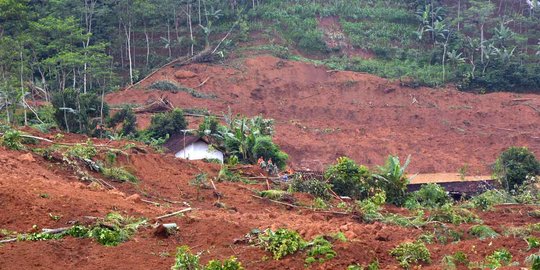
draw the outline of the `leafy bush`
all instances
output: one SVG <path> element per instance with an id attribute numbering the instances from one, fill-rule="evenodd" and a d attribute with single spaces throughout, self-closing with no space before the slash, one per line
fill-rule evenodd
<path id="1" fill-rule="evenodd" d="M 492 254 L 486 256 L 485 262 L 486 266 L 490 268 L 491 269 L 497 269 L 501 267 L 506 266 L 511 263 L 512 257 L 511 253 L 507 250 L 503 248 L 495 250 Z"/>
<path id="2" fill-rule="evenodd" d="M 324 199 L 318 197 L 314 199 L 313 204 L 313 208 L 318 209 L 328 209 L 329 207 L 327 203 L 326 203 Z"/>
<path id="3" fill-rule="evenodd" d="M 226 165 L 222 165 L 217 177 L 218 181 L 238 182 L 246 179 L 241 176 L 241 175 L 233 171 L 229 170 L 228 166 Z"/>
<path id="4" fill-rule="evenodd" d="M 200 254 L 193 254 L 188 246 L 184 245 L 177 248 L 177 252 L 175 256 L 175 264 L 170 268 L 173 270 L 244 270 L 244 268 L 237 258 L 233 256 L 223 261 L 215 260 L 210 260 L 207 265 L 203 267 L 199 262 L 200 258 Z"/>
<path id="5" fill-rule="evenodd" d="M 232 256 L 230 258 L 226 259 L 222 262 L 218 260 L 213 260 L 209 261 L 209 262 L 204 269 L 207 270 L 243 270 L 244 268 L 240 262 L 239 261 L 238 262 L 236 257 Z"/>
<path id="6" fill-rule="evenodd" d="M 252 154 L 255 159 L 261 157 L 266 160 L 272 160 L 273 164 L 274 164 L 280 169 L 285 169 L 287 158 L 288 160 L 288 155 L 279 149 L 279 148 L 272 140 L 271 136 L 264 136 L 260 137 L 256 137 L 254 145 L 252 149 Z"/>
<path id="7" fill-rule="evenodd" d="M 359 265 L 357 264 L 353 265 L 349 265 L 346 270 L 379 270 L 380 268 L 379 262 L 378 261 L 374 261 L 365 266 Z"/>
<path id="8" fill-rule="evenodd" d="M 352 159 L 345 157 L 340 157 L 335 164 L 331 166 L 325 171 L 324 176 L 331 184 L 334 191 L 338 194 L 344 196 L 348 196 L 352 198 L 359 199 L 367 197 L 369 190 L 369 180 L 371 177 L 369 170 L 363 166 L 358 166 Z"/>
<path id="9" fill-rule="evenodd" d="M 137 119 L 135 114 L 130 107 L 124 107 L 110 118 L 108 121 L 108 127 L 115 127 L 119 124 L 122 124 L 121 134 L 126 135 L 137 135 Z"/>
<path id="10" fill-rule="evenodd" d="M 102 109 L 102 102 L 99 97 L 94 94 L 82 94 L 75 90 L 71 89 L 66 89 L 66 90 L 59 92 L 53 94 L 51 102 L 55 110 L 54 117 L 58 126 L 62 129 L 68 132 L 79 133 L 85 133 L 89 134 L 93 132 L 98 123 L 93 119 L 99 119 L 102 115 L 105 119 L 109 113 L 109 107 L 105 102 Z"/>
<path id="11" fill-rule="evenodd" d="M 532 152 L 525 147 L 510 147 L 500 155 L 495 164 L 495 168 L 494 172 L 503 186 L 508 191 L 516 190 L 525 182 L 528 177 L 533 177 L 540 174 L 540 163 L 536 158 Z"/>
<path id="12" fill-rule="evenodd" d="M 138 178 L 129 172 L 125 169 L 120 167 L 114 167 L 108 168 L 104 167 L 103 169 L 102 167 L 102 174 L 106 177 L 110 179 L 122 182 L 130 182 L 134 183 L 138 182 Z"/>
<path id="13" fill-rule="evenodd" d="M 540 254 L 532 254 L 528 256 L 525 261 L 531 268 L 529 269 L 534 270 L 540 270 Z"/>
<path id="14" fill-rule="evenodd" d="M 173 270 L 202 270 L 202 269 L 199 262 L 199 255 L 193 255 L 189 247 L 184 245 L 184 246 L 179 247 L 177 248 L 177 252 L 175 258 L 175 262 L 173 266 L 170 268 Z"/>
<path id="15" fill-rule="evenodd" d="M 23 139 L 21 136 L 23 133 L 17 130 L 10 129 L 6 131 L 5 131 L 1 138 L 0 139 L 0 145 L 1 145 L 13 150 L 22 150 L 25 148 L 23 144 L 22 145 Z"/>
<path id="16" fill-rule="evenodd" d="M 324 261 L 333 259 L 337 254 L 333 249 L 333 246 L 331 242 L 325 239 L 321 236 L 317 236 L 314 240 L 307 244 L 307 257 L 305 260 L 306 263 L 309 264 L 316 262 L 323 263 Z"/>
<path id="17" fill-rule="evenodd" d="M 504 191 L 496 190 L 489 190 L 485 192 L 474 197 L 469 200 L 472 206 L 483 211 L 489 210 L 495 205 L 513 201 L 510 195 Z"/>
<path id="18" fill-rule="evenodd" d="M 378 168 L 377 174 L 373 174 L 373 177 L 378 180 L 377 186 L 386 192 L 388 200 L 387 202 L 400 206 L 405 202 L 406 198 L 406 191 L 409 180 L 406 175 L 405 172 L 410 162 L 410 155 L 407 159 L 403 165 L 401 165 L 399 158 L 394 156 L 389 156 L 384 166 Z"/>
<path id="19" fill-rule="evenodd" d="M 273 200 L 277 200 L 279 201 L 291 196 L 288 192 L 281 190 L 264 190 L 259 193 L 260 196 L 266 198 Z"/>
<path id="20" fill-rule="evenodd" d="M 219 122 L 215 116 L 205 116 L 203 121 L 199 126 L 198 131 L 198 135 L 201 136 L 209 135 L 218 133 Z"/>
<path id="21" fill-rule="evenodd" d="M 431 262 L 431 255 L 424 243 L 418 241 L 416 242 L 408 242 L 402 243 L 390 251 L 390 255 L 394 256 L 398 261 L 400 265 L 405 268 L 410 268 L 411 264 L 416 264 L 420 262 L 429 263 Z"/>
<path id="22" fill-rule="evenodd" d="M 499 236 L 501 236 L 490 227 L 486 225 L 474 225 L 469 229 L 469 233 L 474 236 L 482 240 L 484 239 L 491 238 L 495 238 Z"/>
<path id="23" fill-rule="evenodd" d="M 421 186 L 420 190 L 413 193 L 408 200 L 413 200 L 423 207 L 432 208 L 437 208 L 442 206 L 450 202 L 450 198 L 447 193 L 445 189 L 441 186 L 437 184 L 433 183 L 429 183 Z"/>
<path id="24" fill-rule="evenodd" d="M 531 249 L 540 247 L 540 239 L 536 237 L 532 236 L 528 236 L 530 237 L 526 237 L 525 240 L 527 242 L 528 246 L 528 250 L 532 250 Z"/>
<path id="25" fill-rule="evenodd" d="M 331 198 L 331 194 L 329 193 L 328 189 L 331 185 L 324 181 L 314 178 L 310 178 L 304 179 L 301 174 L 295 174 L 292 178 L 290 183 L 291 187 L 294 191 L 300 192 L 304 192 L 313 195 L 313 196 L 327 200 Z"/>
<path id="26" fill-rule="evenodd" d="M 447 255 L 442 258 L 442 264 L 444 265 L 444 269 L 450 270 L 451 269 L 457 269 L 457 265 L 459 265 L 468 266 L 469 262 L 468 256 L 463 252 L 462 251 L 458 251 L 452 255 Z"/>
<path id="27" fill-rule="evenodd" d="M 68 156 L 73 157 L 84 159 L 91 159 L 96 156 L 98 152 L 91 140 L 88 140 L 86 144 L 76 144 L 73 146 L 69 147 L 69 148 L 66 153 Z"/>
<path id="28" fill-rule="evenodd" d="M 269 229 L 265 230 L 262 234 L 259 235 L 259 240 L 264 249 L 271 252 L 275 260 L 279 260 L 285 256 L 296 252 L 305 248 L 306 244 L 302 238 L 296 231 L 292 231 L 287 229 L 282 228 L 275 231 L 275 232 Z"/>
<path id="29" fill-rule="evenodd" d="M 386 198 L 384 192 L 381 192 L 370 198 L 361 201 L 357 201 L 357 205 L 358 205 L 362 214 L 362 219 L 366 222 L 370 222 L 379 221 L 383 219 L 383 215 L 379 211 L 381 210 L 381 206 L 384 205 Z"/>
<path id="30" fill-rule="evenodd" d="M 150 126 L 148 129 L 150 136 L 154 138 L 163 138 L 167 136 L 171 136 L 175 134 L 179 133 L 187 128 L 187 122 L 184 117 L 183 111 L 179 109 L 175 109 L 169 112 L 156 114 L 152 117 Z"/>
<path id="31" fill-rule="evenodd" d="M 466 209 L 458 207 L 454 207 L 449 204 L 447 204 L 436 210 L 431 211 L 430 215 L 430 219 L 437 221 L 450 223 L 454 224 L 458 224 L 475 222 L 479 222 L 480 220 L 477 215 Z"/>

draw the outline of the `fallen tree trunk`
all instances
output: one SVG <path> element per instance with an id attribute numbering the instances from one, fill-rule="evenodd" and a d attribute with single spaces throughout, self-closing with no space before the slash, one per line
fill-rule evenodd
<path id="1" fill-rule="evenodd" d="M 153 113 L 169 111 L 173 110 L 174 108 L 173 104 L 169 101 L 167 97 L 161 97 L 157 100 L 149 103 L 140 107 L 135 108 L 133 109 L 134 113 Z"/>
<path id="2" fill-rule="evenodd" d="M 178 211 L 172 213 L 157 217 L 154 219 L 161 219 L 174 216 L 179 214 L 187 212 L 192 210 L 191 206 L 190 208 L 188 208 Z"/>
<path id="3" fill-rule="evenodd" d="M 42 229 L 42 233 L 47 234 L 56 234 L 61 233 L 68 230 L 72 228 L 73 227 L 61 227 L 63 228 L 49 229 L 45 229 L 47 228 Z M 19 237 L 2 240 L 0 240 L 0 244 L 15 242 L 19 240 L 25 240 L 26 237 L 28 237 L 28 234 L 24 234 Z"/>

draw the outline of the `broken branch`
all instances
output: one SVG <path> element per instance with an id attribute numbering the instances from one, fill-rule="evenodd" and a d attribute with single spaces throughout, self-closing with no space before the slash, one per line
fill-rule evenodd
<path id="1" fill-rule="evenodd" d="M 168 214 L 161 216 L 155 218 L 157 219 L 162 219 L 170 217 L 183 213 L 187 212 L 192 210 L 191 206 L 190 208 L 188 208 L 178 211 Z"/>

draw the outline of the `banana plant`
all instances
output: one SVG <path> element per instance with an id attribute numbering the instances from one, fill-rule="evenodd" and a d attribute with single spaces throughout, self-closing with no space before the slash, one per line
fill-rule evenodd
<path id="1" fill-rule="evenodd" d="M 407 168 L 410 163 L 410 154 L 402 166 L 398 156 L 389 156 L 384 166 L 379 166 L 377 169 L 378 173 L 372 175 L 374 178 L 379 181 L 379 186 L 387 193 L 388 202 L 398 205 L 400 205 L 404 202 L 406 189 L 410 181 L 405 172 Z"/>

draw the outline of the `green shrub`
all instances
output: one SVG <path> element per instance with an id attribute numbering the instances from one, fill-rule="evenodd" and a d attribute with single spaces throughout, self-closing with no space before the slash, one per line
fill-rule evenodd
<path id="1" fill-rule="evenodd" d="M 198 135 L 201 136 L 216 134 L 218 133 L 219 122 L 215 116 L 205 116 L 203 121 L 199 126 L 198 131 Z"/>
<path id="2" fill-rule="evenodd" d="M 111 117 L 108 121 L 108 127 L 115 127 L 119 124 L 122 124 L 121 134 L 126 135 L 137 135 L 137 119 L 135 114 L 130 107 L 124 107 Z"/>
<path id="3" fill-rule="evenodd" d="M 425 226 L 427 221 L 424 217 L 424 212 L 420 210 L 416 211 L 415 215 L 411 217 L 404 216 L 397 214 L 389 213 L 391 214 L 386 214 L 384 215 L 382 220 L 380 221 L 386 224 L 391 224 L 400 226 L 405 227 L 410 227 L 419 228 Z"/>
<path id="4" fill-rule="evenodd" d="M 269 229 L 265 230 L 262 234 L 259 235 L 259 240 L 264 249 L 272 253 L 275 260 L 278 260 L 289 254 L 293 254 L 298 251 L 304 249 L 306 245 L 305 241 L 302 238 L 296 231 L 292 231 L 287 229 L 282 228 L 275 231 L 275 232 Z"/>
<path id="5" fill-rule="evenodd" d="M 507 250 L 503 248 L 495 250 L 492 254 L 486 256 L 485 263 L 485 265 L 491 269 L 497 269 L 501 267 L 509 265 L 511 263 L 512 257 L 511 253 Z"/>
<path id="6" fill-rule="evenodd" d="M 156 114 L 152 117 L 150 126 L 147 131 L 150 133 L 152 138 L 162 138 L 176 134 L 180 134 L 183 129 L 184 131 L 187 127 L 187 123 L 184 116 L 183 111 L 179 109 L 175 109 L 169 112 Z"/>
<path id="7" fill-rule="evenodd" d="M 288 155 L 279 149 L 279 148 L 272 140 L 271 136 L 264 136 L 260 137 L 256 137 L 254 145 L 252 149 L 252 154 L 255 160 L 261 157 L 266 160 L 270 160 L 271 159 L 273 163 L 280 169 L 284 169 L 286 166 L 286 162 L 288 158 Z"/>
<path id="8" fill-rule="evenodd" d="M 103 219 L 98 220 L 92 227 L 87 227 L 79 225 L 71 227 L 70 229 L 66 231 L 64 235 L 69 235 L 74 237 L 83 238 L 87 237 L 95 239 L 99 243 L 106 246 L 115 246 L 130 239 L 137 231 L 140 226 L 147 222 L 143 219 L 137 219 L 128 217 L 124 217 L 117 213 L 113 212 L 110 213 Z"/>
<path id="9" fill-rule="evenodd" d="M 510 195 L 504 191 L 496 190 L 489 190 L 470 199 L 472 206 L 483 211 L 489 210 L 495 205 L 513 201 Z"/>
<path id="10" fill-rule="evenodd" d="M 357 204 L 360 209 L 362 215 L 362 219 L 367 222 L 381 221 L 384 217 L 379 211 L 381 210 L 381 206 L 384 205 L 386 197 L 383 191 L 370 198 L 361 201 L 357 201 Z"/>
<path id="11" fill-rule="evenodd" d="M 213 260 L 209 261 L 209 262 L 204 269 L 207 270 L 244 270 L 244 268 L 241 263 L 237 260 L 237 258 L 233 256 L 229 257 L 231 258 L 226 259 L 222 262 L 218 260 Z"/>
<path id="12" fill-rule="evenodd" d="M 437 208 L 442 206 L 450 202 L 451 200 L 446 191 L 442 186 L 433 183 L 429 183 L 421 186 L 420 190 L 417 191 L 412 194 L 409 199 L 415 200 L 420 206 L 430 208 Z"/>
<path id="13" fill-rule="evenodd" d="M 484 239 L 491 238 L 495 238 L 499 236 L 501 236 L 490 227 L 486 225 L 474 225 L 469 229 L 469 233 L 474 236 L 482 240 Z"/>
<path id="14" fill-rule="evenodd" d="M 306 263 L 309 264 L 316 262 L 322 263 L 325 261 L 333 259 L 337 254 L 333 249 L 332 243 L 325 239 L 321 236 L 317 236 L 314 240 L 307 244 L 307 257 L 305 260 Z"/>
<path id="15" fill-rule="evenodd" d="M 189 247 L 184 245 L 184 246 L 179 247 L 177 248 L 177 252 L 175 258 L 175 262 L 173 266 L 170 268 L 173 270 L 202 270 L 202 267 L 200 266 L 199 259 L 199 255 L 193 255 Z"/>
<path id="16" fill-rule="evenodd" d="M 352 159 L 345 157 L 340 157 L 335 164 L 331 166 L 325 171 L 324 176 L 329 182 L 336 193 L 342 196 L 348 196 L 355 199 L 359 199 L 367 197 L 369 190 L 369 182 L 371 175 L 369 171 L 366 167 L 357 165 Z"/>
<path id="17" fill-rule="evenodd" d="M 23 134 L 22 132 L 17 130 L 10 129 L 6 131 L 5 131 L 1 138 L 0 139 L 0 145 L 4 146 L 7 148 L 14 150 L 22 150 L 25 148 L 23 144 L 22 145 L 23 139 L 21 135 Z"/>
<path id="18" fill-rule="evenodd" d="M 437 221 L 455 224 L 469 223 L 474 222 L 481 222 L 477 215 L 466 209 L 458 207 L 455 207 L 449 204 L 447 204 L 439 208 L 431 211 L 430 215 L 430 219 Z"/>
<path id="19" fill-rule="evenodd" d="M 314 178 L 310 178 L 304 179 L 301 174 L 295 174 L 292 178 L 290 183 L 291 187 L 294 191 L 307 193 L 319 198 L 321 198 L 328 201 L 331 197 L 331 193 L 327 190 L 332 186 L 324 181 Z"/>
<path id="20" fill-rule="evenodd" d="M 281 190 L 264 190 L 259 193 L 260 196 L 266 198 L 273 200 L 278 200 L 278 201 L 282 200 L 287 197 L 288 197 L 292 196 L 288 192 Z"/>
<path id="21" fill-rule="evenodd" d="M 540 239 L 536 237 L 532 236 L 528 236 L 530 237 L 526 237 L 525 240 L 527 242 L 528 246 L 528 250 L 532 250 L 531 249 L 540 247 Z"/>
<path id="22" fill-rule="evenodd" d="M 98 153 L 97 149 L 96 149 L 91 140 L 88 140 L 86 144 L 76 144 L 73 146 L 69 147 L 66 153 L 68 156 L 77 158 L 86 159 L 91 159 L 97 155 Z"/>
<path id="23" fill-rule="evenodd" d="M 540 163 L 536 158 L 532 152 L 525 147 L 510 147 L 500 155 L 495 164 L 495 168 L 494 172 L 501 184 L 508 191 L 517 190 L 526 181 L 528 177 L 533 177 L 540 174 Z"/>
<path id="24" fill-rule="evenodd" d="M 226 165 L 222 165 L 217 177 L 218 181 L 236 182 L 245 181 L 246 179 L 239 174 L 233 171 L 229 170 L 228 166 Z"/>
<path id="25" fill-rule="evenodd" d="M 443 257 L 442 262 L 444 269 L 449 270 L 457 269 L 457 265 L 467 266 L 469 265 L 469 261 L 468 257 L 464 252 L 460 251 L 459 251 L 451 255 L 447 255 Z"/>
<path id="26" fill-rule="evenodd" d="M 327 203 L 326 203 L 324 199 L 318 197 L 314 199 L 313 204 L 313 208 L 318 209 L 328 209 L 329 207 Z"/>
<path id="27" fill-rule="evenodd" d="M 138 178 L 129 172 L 125 169 L 120 167 L 114 167 L 108 168 L 104 167 L 103 169 L 102 167 L 102 174 L 106 177 L 110 179 L 122 182 L 130 182 L 134 183 L 138 182 Z"/>
<path id="28" fill-rule="evenodd" d="M 530 269 L 533 270 L 540 270 L 540 254 L 532 254 L 528 256 L 525 261 L 527 265 L 531 267 Z"/>
<path id="29" fill-rule="evenodd" d="M 365 266 L 359 265 L 357 264 L 353 265 L 349 265 L 346 270 L 379 270 L 380 268 L 379 262 L 378 261 L 374 261 Z"/>
<path id="30" fill-rule="evenodd" d="M 431 255 L 424 243 L 418 241 L 416 242 L 408 242 L 402 243 L 390 251 L 390 255 L 396 258 L 401 266 L 407 269 L 411 267 L 411 264 L 416 264 L 421 262 L 426 263 L 431 263 Z"/>
<path id="31" fill-rule="evenodd" d="M 444 224 L 438 224 L 434 226 L 434 238 L 438 243 L 442 244 L 446 244 L 451 241 L 452 242 L 456 242 L 461 240 L 463 236 L 463 232 L 460 230 L 456 230 Z"/>

